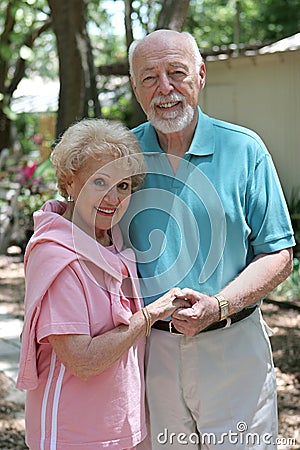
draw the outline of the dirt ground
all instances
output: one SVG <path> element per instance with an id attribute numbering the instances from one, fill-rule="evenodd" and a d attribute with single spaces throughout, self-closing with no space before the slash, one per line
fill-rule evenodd
<path id="1" fill-rule="evenodd" d="M 267 324 L 276 332 L 271 339 L 277 375 L 279 422 L 279 436 L 280 442 L 277 448 L 283 450 L 300 450 L 300 373 L 299 354 L 300 320 L 299 310 L 287 306 L 283 303 L 278 304 L 267 301 L 262 307 Z M 13 382 L 0 371 L 0 449 L 7 450 L 11 449 L 18 450 L 27 449 L 24 440 L 24 404 L 16 400 L 13 395 L 15 388 Z M 24 286 L 22 257 L 18 256 L 0 256 L 0 306 L 16 317 L 23 317 L 23 302 Z"/>

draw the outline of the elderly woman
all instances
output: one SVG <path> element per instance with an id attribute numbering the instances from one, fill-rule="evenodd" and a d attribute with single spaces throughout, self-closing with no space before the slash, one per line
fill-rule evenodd
<path id="1" fill-rule="evenodd" d="M 97 119 L 88 119 L 77 123 L 67 130 L 53 152 L 51 158 L 56 171 L 59 190 L 66 201 L 50 201 L 34 214 L 35 230 L 26 250 L 25 259 L 26 292 L 25 299 L 25 316 L 17 387 L 28 390 L 26 400 L 26 441 L 30 449 L 72 450 L 126 449 L 133 448 L 145 438 L 144 384 L 143 365 L 145 336 L 149 334 L 151 326 L 155 321 L 165 318 L 174 312 L 176 308 L 185 306 L 186 302 L 175 297 L 181 291 L 173 289 L 147 308 L 142 306 L 137 279 L 133 250 L 123 248 L 121 235 L 117 224 L 127 207 L 131 192 L 137 189 L 143 180 L 144 164 L 136 139 L 130 131 L 120 124 Z"/>

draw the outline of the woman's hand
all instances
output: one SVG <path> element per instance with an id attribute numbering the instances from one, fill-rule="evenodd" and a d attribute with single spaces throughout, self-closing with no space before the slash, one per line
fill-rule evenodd
<path id="1" fill-rule="evenodd" d="M 191 303 L 184 298 L 183 297 L 181 289 L 177 288 L 172 288 L 165 294 L 154 302 L 146 306 L 151 315 L 152 323 L 156 322 L 158 320 L 162 320 L 171 315 L 177 310 L 181 308 L 186 308 L 191 306 Z"/>
<path id="2" fill-rule="evenodd" d="M 136 342 L 145 335 L 145 331 L 147 331 L 147 323 L 143 311 L 141 309 L 132 315 L 129 325 L 120 325 L 113 329 L 98 336 L 92 337 L 88 335 L 52 335 L 48 336 L 48 340 L 60 360 L 71 373 L 81 379 L 85 379 L 103 372 L 115 362 Z M 173 288 L 146 308 L 151 313 L 151 323 L 169 316 L 175 311 L 192 306 L 185 298 L 178 299 L 177 296 L 182 296 L 182 291 L 178 288 Z"/>
<path id="3" fill-rule="evenodd" d="M 190 302 L 190 307 L 184 309 L 176 310 L 172 316 L 172 321 L 175 328 L 179 331 L 187 336 L 194 336 L 206 328 L 213 323 L 217 322 L 219 319 L 219 304 L 214 296 L 209 296 L 203 293 L 186 288 L 182 290 L 182 297 Z"/>

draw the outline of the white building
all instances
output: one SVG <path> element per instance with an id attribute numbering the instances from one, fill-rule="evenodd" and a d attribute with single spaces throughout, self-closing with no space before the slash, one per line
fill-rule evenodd
<path id="1" fill-rule="evenodd" d="M 275 162 L 287 200 L 289 200 L 293 189 L 300 189 L 300 33 L 255 51 L 248 52 L 239 56 L 231 57 L 224 54 L 206 59 L 207 75 L 207 83 L 200 100 L 202 109 L 208 114 L 224 120 L 243 125 L 256 131 L 265 142 Z"/>

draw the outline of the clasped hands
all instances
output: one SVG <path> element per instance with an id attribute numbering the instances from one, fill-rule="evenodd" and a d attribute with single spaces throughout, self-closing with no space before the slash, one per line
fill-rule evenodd
<path id="1" fill-rule="evenodd" d="M 175 288 L 174 291 L 177 299 L 184 300 L 189 303 L 184 307 L 180 306 L 173 312 L 171 316 L 172 322 L 176 330 L 187 336 L 194 336 L 215 322 L 219 321 L 219 306 L 216 298 L 188 288 L 181 289 Z"/>

